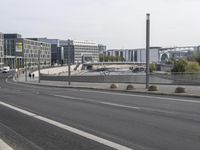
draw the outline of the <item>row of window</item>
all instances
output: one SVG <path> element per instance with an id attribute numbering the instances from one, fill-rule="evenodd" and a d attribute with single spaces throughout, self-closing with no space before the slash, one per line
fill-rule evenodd
<path id="1" fill-rule="evenodd" d="M 50 44 L 46 43 L 42 43 L 37 41 L 29 40 L 25 39 L 27 40 L 24 40 L 24 44 L 27 45 L 29 45 L 41 47 L 41 43 L 42 45 L 42 47 L 46 47 L 50 48 L 52 46 Z"/>

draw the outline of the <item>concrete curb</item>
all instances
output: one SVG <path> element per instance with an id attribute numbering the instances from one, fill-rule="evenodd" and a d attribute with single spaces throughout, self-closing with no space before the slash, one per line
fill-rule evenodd
<path id="1" fill-rule="evenodd" d="M 115 92 L 119 92 L 133 94 L 133 93 L 144 94 L 158 95 L 162 96 L 160 95 L 169 96 L 176 96 L 185 97 L 196 98 L 200 98 L 200 95 L 189 94 L 185 93 L 182 94 L 178 93 L 168 93 L 156 91 L 156 92 L 145 91 L 131 90 L 125 90 L 111 89 L 107 88 L 109 89 L 96 88 L 92 87 L 87 87 L 71 86 L 63 86 L 53 85 L 49 85 L 34 83 L 27 83 L 19 81 L 15 81 L 17 80 L 13 81 L 21 84 L 25 84 L 28 85 L 26 84 L 37 86 L 50 87 L 59 88 L 63 88 L 80 89 L 85 89 L 99 91 L 104 91 Z"/>

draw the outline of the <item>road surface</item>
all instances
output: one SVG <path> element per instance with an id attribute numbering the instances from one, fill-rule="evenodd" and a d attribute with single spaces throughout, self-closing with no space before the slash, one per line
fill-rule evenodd
<path id="1" fill-rule="evenodd" d="M 44 87 L 15 83 L 11 79 L 7 79 L 9 74 L 0 74 L 0 139 L 2 139 L 14 149 L 18 150 L 42 150 L 93 150 L 100 149 L 98 150 L 122 149 L 145 150 L 196 150 L 200 149 L 200 100 L 193 98 L 175 97 L 155 96 L 140 94 L 132 94 L 86 90 L 58 88 Z"/>

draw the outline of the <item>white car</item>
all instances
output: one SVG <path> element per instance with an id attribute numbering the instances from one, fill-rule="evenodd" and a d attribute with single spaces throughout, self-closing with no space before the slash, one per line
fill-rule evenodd
<path id="1" fill-rule="evenodd" d="M 4 67 L 3 66 L 2 73 L 8 73 L 10 71 L 10 67 Z"/>

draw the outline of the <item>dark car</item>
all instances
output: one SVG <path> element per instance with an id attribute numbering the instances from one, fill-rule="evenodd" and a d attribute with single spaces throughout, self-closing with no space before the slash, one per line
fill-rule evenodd
<path id="1" fill-rule="evenodd" d="M 141 72 L 145 72 L 146 69 L 142 67 L 138 67 L 134 69 L 131 71 L 135 73 Z"/>

